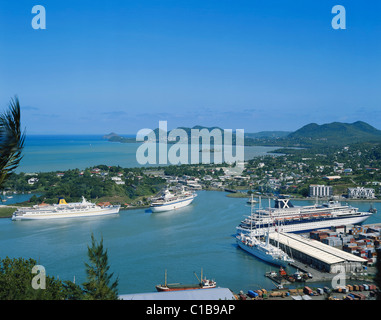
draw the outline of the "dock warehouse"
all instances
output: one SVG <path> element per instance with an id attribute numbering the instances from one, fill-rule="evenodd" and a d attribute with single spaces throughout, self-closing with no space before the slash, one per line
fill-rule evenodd
<path id="1" fill-rule="evenodd" d="M 172 291 L 164 292 L 151 292 L 145 293 L 127 294 L 119 295 L 119 299 L 124 300 L 193 300 L 191 301 L 200 300 L 235 300 L 233 293 L 227 288 L 222 288 L 219 287 L 215 288 L 202 289 L 186 290 Z"/>
<path id="2" fill-rule="evenodd" d="M 276 246 L 279 240 L 279 247 L 293 258 L 313 267 L 319 270 L 331 273 L 337 273 L 343 270 L 342 268 L 344 267 L 345 272 L 359 271 L 363 269 L 363 265 L 367 263 L 367 260 L 334 247 L 327 245 L 315 240 L 303 237 L 302 236 L 290 233 L 270 233 L 270 242 Z"/>

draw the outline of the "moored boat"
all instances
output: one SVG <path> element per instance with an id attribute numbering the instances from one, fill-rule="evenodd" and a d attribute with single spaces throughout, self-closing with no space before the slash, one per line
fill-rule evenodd
<path id="1" fill-rule="evenodd" d="M 161 292 L 166 291 L 174 291 L 187 290 L 202 289 L 215 288 L 217 284 L 214 280 L 210 280 L 205 278 L 203 278 L 202 271 L 201 269 L 201 280 L 196 276 L 199 281 L 198 283 L 192 284 L 184 284 L 178 283 L 168 284 L 167 281 L 167 271 L 165 271 L 165 282 L 164 284 L 156 285 L 156 287 L 157 291 Z"/>
<path id="2" fill-rule="evenodd" d="M 327 228 L 334 226 L 354 224 L 360 224 L 372 215 L 375 212 L 359 212 L 357 208 L 347 205 L 342 205 L 336 201 L 330 201 L 321 205 L 294 206 L 289 200 L 280 197 L 275 200 L 275 208 L 258 209 L 240 223 L 237 229 L 237 234 L 244 233 L 259 235 L 264 235 L 266 231 L 275 232 L 280 228 L 282 232 L 303 232 L 320 229 Z"/>
<path id="3" fill-rule="evenodd" d="M 241 234 L 236 237 L 238 246 L 247 252 L 266 262 L 276 265 L 286 267 L 295 260 L 289 257 L 286 253 L 279 248 L 270 244 L 268 240 L 268 235 L 266 241 L 262 241 L 258 238 L 254 236 L 250 235 Z"/>

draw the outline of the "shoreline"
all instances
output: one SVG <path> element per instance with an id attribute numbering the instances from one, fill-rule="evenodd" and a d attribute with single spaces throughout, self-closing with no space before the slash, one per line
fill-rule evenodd
<path id="1" fill-rule="evenodd" d="M 211 187 L 200 190 L 201 191 L 212 191 L 225 192 L 226 194 L 225 196 L 229 198 L 237 199 L 250 198 L 250 196 L 247 192 L 245 193 L 239 190 L 236 192 L 229 192 L 224 189 L 218 188 L 209 188 Z M 381 203 L 381 199 L 356 199 L 338 198 L 337 201 L 342 202 L 348 202 Z M 9 215 L 1 215 L 2 210 L 17 208 L 22 207 L 22 202 L 9 205 L 0 205 L 0 218 L 11 218 L 14 211 Z M 121 207 L 121 210 L 148 209 L 151 205 L 141 205 L 139 206 Z M 293 197 L 289 197 L 290 200 L 297 201 L 316 201 L 316 198 L 304 197 L 305 198 Z M 253 195 L 254 200 L 260 197 L 264 199 L 271 199 L 275 197 L 274 195 L 270 196 L 266 195 Z M 318 202 L 321 201 L 328 201 L 332 198 L 325 197 L 327 198 L 318 198 Z"/>

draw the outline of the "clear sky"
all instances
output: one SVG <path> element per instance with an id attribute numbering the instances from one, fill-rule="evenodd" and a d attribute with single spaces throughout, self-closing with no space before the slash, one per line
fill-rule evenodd
<path id="1" fill-rule="evenodd" d="M 381 130 L 381 1 L 276 0 L 151 0 L 97 1 L 49 0 L 40 2 L 27 0 L 0 1 L 0 111 L 5 109 L 11 97 L 17 94 L 22 105 L 22 119 L 28 134 L 92 134 L 105 134 L 111 132 L 136 134 L 142 128 L 157 128 L 159 120 L 168 120 L 168 127 L 203 125 L 256 132 L 264 130 L 283 130 L 292 131 L 312 121 L 321 124 L 335 121 L 350 122 L 362 120 Z M 346 30 L 334 30 L 331 25 L 333 5 L 342 4 L 346 10 Z M 34 16 L 31 12 L 33 5 L 43 5 L 46 10 L 46 30 L 34 30 L 30 24 Z"/>

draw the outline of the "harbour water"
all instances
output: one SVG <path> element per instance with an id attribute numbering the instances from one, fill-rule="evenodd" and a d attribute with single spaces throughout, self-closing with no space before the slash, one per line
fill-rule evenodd
<path id="1" fill-rule="evenodd" d="M 41 172 L 67 170 L 76 168 L 81 169 L 102 164 L 111 166 L 132 167 L 138 167 L 142 166 L 136 161 L 136 152 L 141 143 L 128 143 L 110 142 L 97 135 L 68 135 L 46 136 L 32 135 L 26 137 L 25 147 L 23 152 L 24 156 L 16 172 Z M 250 159 L 256 156 L 264 155 L 278 148 L 277 147 L 255 146 L 245 146 L 245 159 Z M 170 148 L 170 143 L 167 148 Z"/>
<path id="2" fill-rule="evenodd" d="M 118 215 L 101 217 L 39 221 L 12 221 L 8 218 L 0 219 L 0 258 L 9 257 L 32 258 L 45 267 L 48 275 L 58 277 L 63 280 L 74 280 L 81 285 L 86 279 L 84 262 L 87 262 L 87 247 L 91 241 L 92 232 L 98 241 L 103 237 L 105 247 L 108 251 L 110 271 L 119 277 L 119 292 L 123 294 L 155 291 L 155 285 L 163 282 L 166 268 L 169 283 L 193 283 L 197 280 L 193 272 L 199 275 L 202 267 L 204 275 L 217 281 L 218 286 L 227 287 L 236 292 L 264 288 L 274 288 L 274 284 L 264 276 L 265 272 L 278 269 L 260 260 L 237 247 L 234 236 L 235 228 L 244 217 L 250 213 L 246 198 L 228 198 L 225 192 L 211 191 L 199 191 L 198 196 L 190 206 L 175 211 L 160 213 L 151 213 L 149 209 L 121 210 Z M 18 171 L 28 172 L 51 171 L 88 167 L 96 164 L 117 165 L 124 167 L 136 166 L 135 155 L 137 144 L 112 143 L 102 140 L 100 136 L 87 136 L 33 137 L 28 138 L 24 152 L 24 157 Z M 264 147 L 248 147 L 244 152 L 251 157 L 264 154 L 272 149 Z M 370 202 L 350 202 L 364 212 L 370 208 Z M 381 219 L 379 214 L 375 214 L 365 223 L 380 223 Z M 14 195 L 9 203 L 16 202 L 18 197 L 29 195 Z M 381 203 L 373 203 L 374 207 L 381 213 Z M 312 202 L 298 201 L 296 205 L 304 205 Z M 262 206 L 268 206 L 268 200 L 264 198 Z M 290 268 L 290 272 L 296 271 Z"/>
<path id="3" fill-rule="evenodd" d="M 197 280 L 193 273 L 199 274 L 202 267 L 205 276 L 216 279 L 219 286 L 229 288 L 234 291 L 264 288 L 274 288 L 274 284 L 264 276 L 266 271 L 278 269 L 238 249 L 233 236 L 236 226 L 250 211 L 245 198 L 228 198 L 225 192 L 211 191 L 198 191 L 199 195 L 190 206 L 175 211 L 160 213 L 151 213 L 149 209 L 125 210 L 114 216 L 43 221 L 12 221 L 8 219 L 0 219 L 0 257 L 31 257 L 46 268 L 47 274 L 66 280 L 76 279 L 76 283 L 83 283 L 86 277 L 84 264 L 87 260 L 87 246 L 90 242 L 91 232 L 99 241 L 102 236 L 109 255 L 110 271 L 119 276 L 119 293 L 155 292 L 155 285 L 163 282 L 166 268 L 169 283 L 193 283 Z M 363 202 L 351 202 L 362 210 L 368 210 L 371 203 Z M 381 223 L 379 214 L 375 214 L 365 223 Z M 296 205 L 305 205 L 308 201 L 298 201 Z M 380 202 L 373 205 L 381 212 Z M 269 205 L 266 198 L 262 206 Z M 296 271 L 290 267 L 290 272 Z"/>

